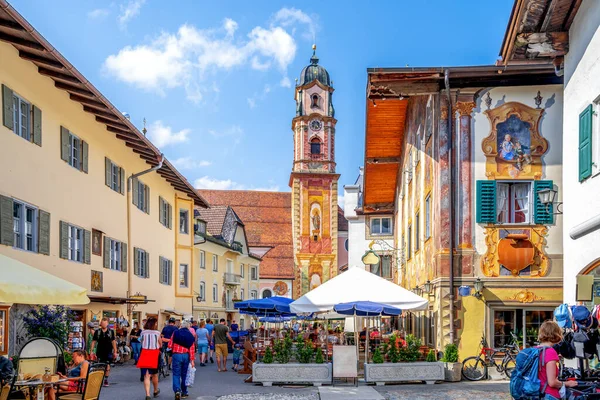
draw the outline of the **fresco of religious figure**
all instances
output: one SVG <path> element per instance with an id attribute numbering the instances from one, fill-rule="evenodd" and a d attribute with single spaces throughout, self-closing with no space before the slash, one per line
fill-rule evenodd
<path id="1" fill-rule="evenodd" d="M 530 124 L 520 119 L 515 115 L 511 115 L 507 120 L 497 125 L 498 133 L 498 155 L 501 160 L 514 162 L 517 169 L 522 170 L 523 166 L 531 163 L 531 137 Z"/>
<path id="2" fill-rule="evenodd" d="M 313 226 L 313 230 L 318 231 L 320 231 L 321 219 L 318 211 L 316 209 L 314 212 L 313 210 L 312 222 Z"/>

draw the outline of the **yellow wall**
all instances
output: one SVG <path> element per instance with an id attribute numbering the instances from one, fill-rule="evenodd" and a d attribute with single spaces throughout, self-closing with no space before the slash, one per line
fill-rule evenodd
<path id="1" fill-rule="evenodd" d="M 42 146 L 40 147 L 21 138 L 0 124 L 0 165 L 1 177 L 0 194 L 21 200 L 51 213 L 50 257 L 0 245 L 1 253 L 53 274 L 90 290 L 91 269 L 103 272 L 104 291 L 100 293 L 90 292 L 91 295 L 127 297 L 127 273 L 104 269 L 102 256 L 91 255 L 91 265 L 77 263 L 59 258 L 59 221 L 63 220 L 88 230 L 97 229 L 120 241 L 127 242 L 127 197 L 116 192 L 105 185 L 105 156 L 124 168 L 127 176 L 148 169 L 149 165 L 129 148 L 103 125 L 97 122 L 92 114 L 83 111 L 81 104 L 71 101 L 67 92 L 55 88 L 53 80 L 38 73 L 35 65 L 19 57 L 17 49 L 0 41 L 0 82 L 42 110 Z M 150 189 L 150 215 L 140 211 L 135 205 L 131 205 L 131 239 L 128 256 L 132 279 L 132 294 L 140 292 L 156 302 L 136 307 L 136 311 L 155 313 L 160 309 L 175 309 L 189 312 L 191 308 L 189 298 L 175 299 L 176 274 L 173 278 L 173 286 L 159 284 L 159 255 L 172 260 L 176 272 L 176 261 L 192 263 L 191 235 L 180 235 L 180 243 L 189 246 L 178 250 L 176 260 L 175 233 L 178 229 L 179 213 L 174 207 L 173 229 L 167 229 L 159 223 L 159 195 L 174 205 L 178 196 L 186 200 L 179 200 L 178 204 L 189 208 L 191 217 L 193 213 L 191 201 L 184 193 L 178 192 L 155 172 L 139 177 Z M 89 144 L 88 174 L 74 169 L 61 159 L 60 132 L 61 124 Z M 140 247 L 150 253 L 150 278 L 146 279 L 133 276 L 133 247 Z M 104 309 L 124 309 L 124 307 L 106 305 Z M 180 291 L 181 295 L 190 294 L 189 289 Z M 193 224 L 190 218 L 190 230 L 193 231 Z"/>

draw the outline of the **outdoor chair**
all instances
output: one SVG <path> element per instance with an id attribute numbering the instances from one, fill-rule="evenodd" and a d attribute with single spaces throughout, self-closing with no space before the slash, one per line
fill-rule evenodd
<path id="1" fill-rule="evenodd" d="M 58 344 L 52 340 L 47 338 L 34 338 L 25 343 L 19 354 L 17 370 L 15 375 L 23 374 L 27 379 L 27 376 L 42 375 L 48 370 L 50 374 L 56 374 L 58 365 L 58 357 L 62 354 L 62 350 Z"/>
<path id="2" fill-rule="evenodd" d="M 11 385 L 7 384 L 3 386 L 0 392 L 0 400 L 7 400 L 11 389 Z"/>
<path id="3" fill-rule="evenodd" d="M 101 389 L 103 385 L 106 369 L 106 365 L 102 364 L 97 364 L 93 365 L 90 365 L 87 375 L 83 384 L 83 389 L 75 393 L 58 394 L 57 398 L 61 400 L 95 400 L 99 399 Z"/>

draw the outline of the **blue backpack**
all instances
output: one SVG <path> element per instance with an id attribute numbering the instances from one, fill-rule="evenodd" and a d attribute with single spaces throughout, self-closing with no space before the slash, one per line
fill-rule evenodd
<path id="1" fill-rule="evenodd" d="M 510 384 L 510 394 L 516 400 L 540 399 L 544 395 L 547 384 L 542 388 L 539 376 L 539 372 L 541 368 L 545 363 L 545 349 L 550 347 L 532 347 L 521 350 L 516 358 L 516 366 L 511 375 Z M 541 365 L 540 363 L 541 356 Z"/>

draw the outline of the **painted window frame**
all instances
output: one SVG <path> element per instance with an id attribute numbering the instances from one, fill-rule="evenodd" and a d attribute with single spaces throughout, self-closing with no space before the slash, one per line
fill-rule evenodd
<path id="1" fill-rule="evenodd" d="M 84 263 L 84 229 L 78 226 L 71 224 L 67 223 L 68 235 L 68 247 L 67 260 L 79 263 Z M 79 237 L 76 237 L 78 233 Z"/>
<path id="2" fill-rule="evenodd" d="M 496 210 L 496 223 L 505 226 L 526 226 L 534 224 L 534 211 L 535 205 L 534 200 L 534 182 L 529 180 L 518 181 L 510 180 L 496 180 L 496 201 L 498 202 L 500 198 L 501 187 L 506 186 L 508 189 L 508 197 L 506 203 L 506 208 L 503 208 L 505 218 L 502 221 L 499 216 L 498 207 Z M 525 211 L 525 222 L 514 222 L 516 213 L 524 210 L 515 210 L 514 205 L 517 199 L 515 187 L 519 186 L 517 185 L 527 186 L 527 199 Z"/>
<path id="3" fill-rule="evenodd" d="M 13 235 L 14 239 L 13 248 L 24 251 L 38 253 L 38 248 L 39 208 L 25 202 L 13 198 Z M 30 222 L 27 221 L 27 217 L 29 210 L 34 219 Z M 30 235 L 31 237 L 31 249 L 27 244 Z"/>
<path id="4" fill-rule="evenodd" d="M 388 236 L 393 235 L 393 229 L 392 218 L 390 217 L 371 217 L 369 220 L 369 225 L 370 235 L 375 236 Z M 384 232 L 383 229 L 383 223 L 384 219 L 388 221 L 388 226 L 389 232 Z M 375 221 L 378 221 L 379 225 L 379 232 L 375 232 L 374 227 Z"/>
<path id="5" fill-rule="evenodd" d="M 250 276 L 251 280 L 255 281 L 258 280 L 258 270 L 257 266 L 253 265 L 250 268 Z"/>
<path id="6" fill-rule="evenodd" d="M 189 234 L 189 210 L 183 209 L 180 208 L 179 213 L 179 232 L 182 234 Z"/>
<path id="7" fill-rule="evenodd" d="M 185 289 L 189 288 L 189 264 L 180 263 L 179 266 L 179 275 L 178 279 L 179 283 L 179 288 Z"/>
<path id="8" fill-rule="evenodd" d="M 32 130 L 31 127 L 31 120 L 32 104 L 21 96 L 13 92 L 13 132 L 20 137 L 28 141 L 31 141 Z M 26 106 L 26 111 L 27 112 L 23 113 L 22 106 Z M 25 126 L 23 126 L 23 118 L 25 118 Z M 23 128 L 25 128 L 25 132 L 23 132 Z"/>

